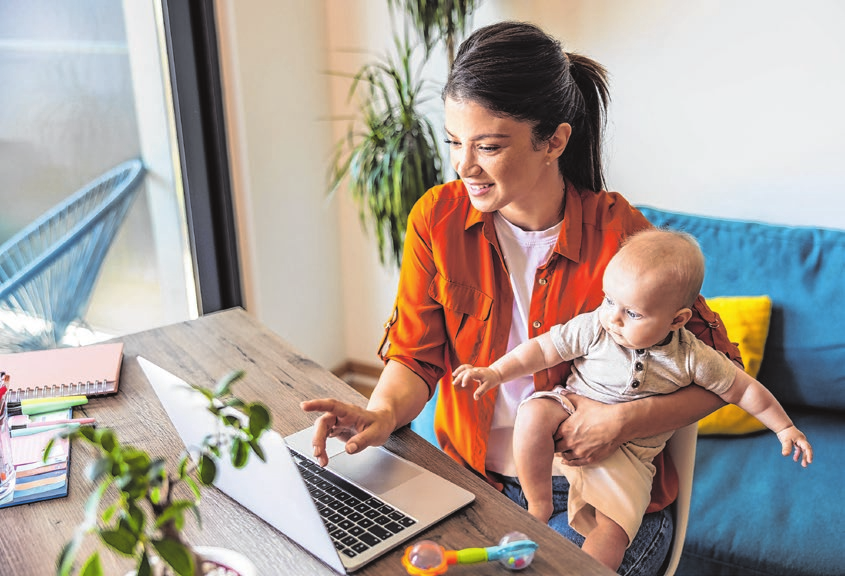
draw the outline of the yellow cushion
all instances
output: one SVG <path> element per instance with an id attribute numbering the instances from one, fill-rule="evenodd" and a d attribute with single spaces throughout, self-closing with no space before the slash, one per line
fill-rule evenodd
<path id="1" fill-rule="evenodd" d="M 708 298 L 707 302 L 711 309 L 719 314 L 731 341 L 737 343 L 745 365 L 745 371 L 755 379 L 760 368 L 768 332 L 771 313 L 771 301 L 768 296 L 726 297 Z M 699 434 L 725 434 L 738 435 L 765 430 L 766 426 L 736 405 L 727 405 L 699 421 Z"/>

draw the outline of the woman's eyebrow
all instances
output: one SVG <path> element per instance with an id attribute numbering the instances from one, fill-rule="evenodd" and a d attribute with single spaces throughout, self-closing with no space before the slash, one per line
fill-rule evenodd
<path id="1" fill-rule="evenodd" d="M 484 133 L 475 135 L 468 139 L 470 142 L 475 141 L 494 138 L 505 139 L 510 138 L 510 134 L 502 133 Z M 454 137 L 454 134 L 444 127 L 444 131 L 451 137 Z"/>

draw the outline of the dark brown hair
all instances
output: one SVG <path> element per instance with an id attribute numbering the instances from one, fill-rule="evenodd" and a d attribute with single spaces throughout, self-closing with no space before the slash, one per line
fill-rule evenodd
<path id="1" fill-rule="evenodd" d="M 600 64 L 584 56 L 564 52 L 559 41 L 529 23 L 507 21 L 480 28 L 472 34 L 461 44 L 442 93 L 443 99 L 476 102 L 494 113 L 533 124 L 533 137 L 536 147 L 551 138 L 561 122 L 572 125 L 572 134 L 566 149 L 559 160 L 559 170 L 576 186 L 596 191 L 604 189 L 604 180 L 601 149 L 609 96 L 606 71 Z"/>

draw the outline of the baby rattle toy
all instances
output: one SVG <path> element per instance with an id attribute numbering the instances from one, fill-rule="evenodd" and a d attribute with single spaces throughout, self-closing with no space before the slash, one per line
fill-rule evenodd
<path id="1" fill-rule="evenodd" d="M 421 541 L 407 548 L 401 560 L 409 575 L 416 576 L 436 576 L 446 573 L 449 564 L 471 564 L 498 560 L 502 565 L 511 570 L 520 570 L 530 565 L 533 560 L 538 544 L 528 539 L 526 535 L 519 532 L 510 532 L 500 540 L 499 545 L 485 548 L 470 548 L 459 550 L 447 550 L 435 542 L 428 540 Z"/>

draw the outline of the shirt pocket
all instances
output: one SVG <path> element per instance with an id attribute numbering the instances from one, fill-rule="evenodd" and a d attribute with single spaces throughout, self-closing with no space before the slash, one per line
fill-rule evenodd
<path id="1" fill-rule="evenodd" d="M 452 362 L 459 362 L 455 366 L 466 363 L 475 364 L 487 329 L 493 302 L 493 298 L 473 287 L 449 281 L 438 273 L 429 286 L 428 295 L 442 306 L 448 340 L 453 353 Z"/>

